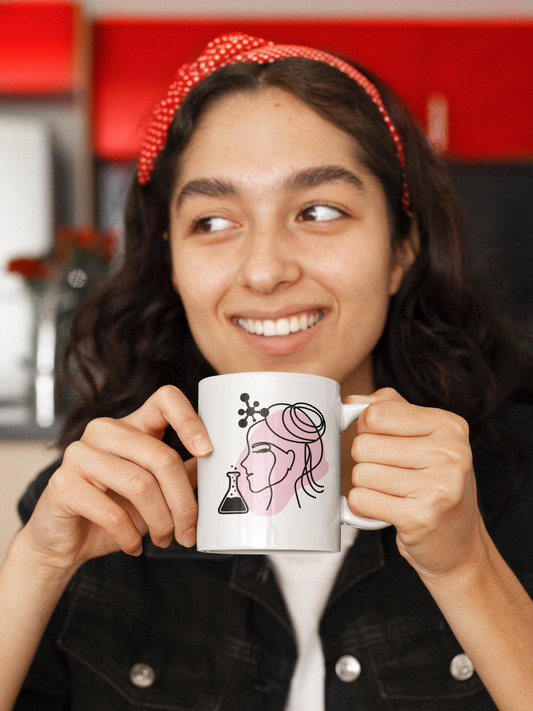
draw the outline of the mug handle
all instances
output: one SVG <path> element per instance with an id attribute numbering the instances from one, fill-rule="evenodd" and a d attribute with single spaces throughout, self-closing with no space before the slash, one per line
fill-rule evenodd
<path id="1" fill-rule="evenodd" d="M 340 514 L 341 522 L 363 530 L 379 530 L 390 526 L 392 524 L 378 520 L 365 517 L 361 517 L 353 514 L 349 508 L 347 498 L 341 495 L 340 502 Z M 358 418 L 365 408 L 368 407 L 369 403 L 357 403 L 355 404 L 341 404 L 340 428 L 342 432 L 354 421 Z"/>

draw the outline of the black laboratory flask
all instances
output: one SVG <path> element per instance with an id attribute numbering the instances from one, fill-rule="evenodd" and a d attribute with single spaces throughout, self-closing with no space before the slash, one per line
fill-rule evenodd
<path id="1" fill-rule="evenodd" d="M 240 492 L 237 479 L 241 475 L 237 469 L 226 473 L 229 479 L 228 488 L 226 493 L 218 509 L 219 514 L 246 514 L 249 510 L 247 504 Z"/>

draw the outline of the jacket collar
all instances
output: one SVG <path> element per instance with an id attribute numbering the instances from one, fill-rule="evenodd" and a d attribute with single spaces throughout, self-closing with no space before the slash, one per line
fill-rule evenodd
<path id="1" fill-rule="evenodd" d="M 196 547 L 188 549 L 175 543 L 168 549 L 159 549 L 147 538 L 144 542 L 146 556 L 150 558 L 184 560 L 203 560 L 215 563 L 233 559 L 233 564 L 230 585 L 235 591 L 251 598 L 258 602 L 283 625 L 288 629 L 291 629 L 290 619 L 282 595 L 276 582 L 273 570 L 266 555 L 224 555 L 198 552 Z M 384 567 L 387 555 L 386 550 L 386 536 L 395 536 L 394 528 L 382 531 L 359 531 L 356 541 L 348 552 L 336 580 L 326 609 L 334 604 L 361 580 Z"/>

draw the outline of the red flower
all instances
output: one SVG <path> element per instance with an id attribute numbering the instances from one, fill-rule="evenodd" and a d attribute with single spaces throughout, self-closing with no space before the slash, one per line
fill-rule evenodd
<path id="1" fill-rule="evenodd" d="M 53 247 L 50 252 L 40 257 L 22 257 L 11 260 L 7 266 L 8 271 L 19 274 L 29 280 L 45 279 L 51 276 L 52 272 L 62 265 L 82 268 L 86 265 L 92 265 L 91 269 L 101 267 L 110 262 L 116 250 L 116 235 L 112 229 L 101 233 L 96 227 L 88 226 L 76 228 L 69 225 L 63 225 L 57 228 Z"/>
<path id="2" fill-rule="evenodd" d="M 85 249 L 96 248 L 101 238 L 97 229 L 90 226 L 88 227 L 81 227 L 74 231 L 74 238 L 77 245 Z"/>
<path id="3" fill-rule="evenodd" d="M 51 265 L 42 259 L 28 257 L 30 258 L 22 258 L 12 259 L 8 264 L 7 269 L 11 272 L 20 274 L 26 278 L 33 279 L 47 278 L 51 272 Z"/>
<path id="4" fill-rule="evenodd" d="M 94 254 L 105 262 L 110 261 L 115 251 L 115 238 L 111 230 L 103 233 L 93 226 L 74 227 L 67 225 L 62 225 L 56 229 L 53 257 L 59 262 L 68 261 L 72 258 L 74 251 Z"/>

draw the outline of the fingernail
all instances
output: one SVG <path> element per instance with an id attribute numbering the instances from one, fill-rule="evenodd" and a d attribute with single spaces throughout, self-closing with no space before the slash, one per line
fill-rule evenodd
<path id="1" fill-rule="evenodd" d="M 142 553 L 143 551 L 143 547 L 141 544 L 131 555 L 135 557 L 139 557 Z"/>
<path id="2" fill-rule="evenodd" d="M 168 537 L 164 539 L 159 543 L 159 547 L 162 548 L 167 548 L 171 545 L 173 538 L 172 536 L 168 536 Z"/>
<path id="3" fill-rule="evenodd" d="M 211 452 L 213 448 L 209 439 L 205 434 L 200 434 L 195 436 L 193 440 L 193 446 L 197 454 L 201 455 L 205 455 Z"/>
<path id="4" fill-rule="evenodd" d="M 351 395 L 346 397 L 346 402 L 350 404 L 354 404 L 359 403 L 364 404 L 369 403 L 374 401 L 373 395 L 367 395 L 363 396 L 357 395 Z"/>
<path id="5" fill-rule="evenodd" d="M 181 537 L 181 542 L 182 546 L 189 548 L 195 544 L 196 540 L 196 527 L 192 527 L 183 533 Z"/>

